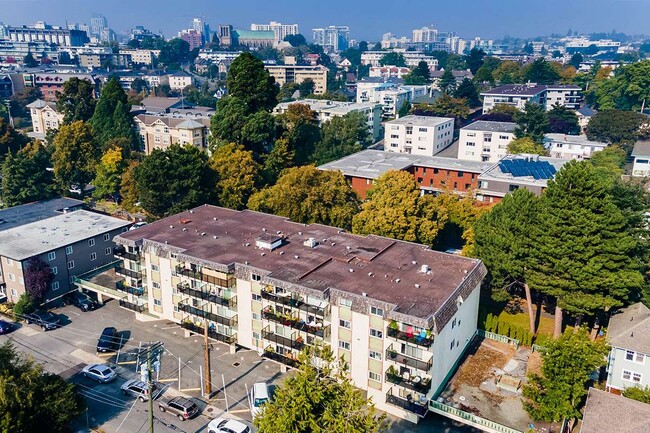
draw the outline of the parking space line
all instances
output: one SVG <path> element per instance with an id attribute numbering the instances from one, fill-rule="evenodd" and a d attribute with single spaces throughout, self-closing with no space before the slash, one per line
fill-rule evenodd
<path id="1" fill-rule="evenodd" d="M 164 379 L 159 379 L 158 382 L 175 382 L 178 380 L 175 378 L 168 378 Z"/>
<path id="2" fill-rule="evenodd" d="M 196 391 L 200 391 L 203 389 L 201 388 L 187 388 L 185 389 L 178 390 L 181 392 Z"/>
<path id="3" fill-rule="evenodd" d="M 245 413 L 251 411 L 247 409 L 243 409 L 241 410 L 230 410 L 229 413 Z"/>
<path id="4" fill-rule="evenodd" d="M 130 365 L 135 364 L 138 362 L 136 361 L 124 361 L 117 363 L 120 365 Z"/>

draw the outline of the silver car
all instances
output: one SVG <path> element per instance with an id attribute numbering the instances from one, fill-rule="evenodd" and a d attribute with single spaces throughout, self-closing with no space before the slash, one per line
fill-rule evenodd
<path id="1" fill-rule="evenodd" d="M 97 381 L 101 383 L 107 383 L 113 380 L 117 377 L 116 371 L 105 365 L 101 364 L 93 364 L 85 366 L 82 372 L 84 376 L 92 379 Z"/>

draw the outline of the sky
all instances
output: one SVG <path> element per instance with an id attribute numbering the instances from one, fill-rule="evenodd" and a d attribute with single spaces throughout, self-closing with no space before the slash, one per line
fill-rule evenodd
<path id="1" fill-rule="evenodd" d="M 649 33 L 650 11 L 650 0 L 404 0 L 400 1 L 376 0 L 229 0 L 0 0 L 0 22 L 11 25 L 33 24 L 40 19 L 55 25 L 77 22 L 88 23 L 93 13 L 103 14 L 108 20 L 109 26 L 119 33 L 141 24 L 153 31 L 162 31 L 167 37 L 174 36 L 180 29 L 189 27 L 193 17 L 204 17 L 214 30 L 219 22 L 232 24 L 237 28 L 250 28 L 250 23 L 267 23 L 272 20 L 299 25 L 300 31 L 311 41 L 311 28 L 332 25 L 348 25 L 351 29 L 351 37 L 358 40 L 378 41 L 384 33 L 390 32 L 397 36 L 411 36 L 412 29 L 432 24 L 441 31 L 454 31 L 464 38 L 498 39 L 503 36 L 530 37 L 557 33 L 564 34 L 570 29 L 583 33 L 616 31 L 631 34 Z"/>

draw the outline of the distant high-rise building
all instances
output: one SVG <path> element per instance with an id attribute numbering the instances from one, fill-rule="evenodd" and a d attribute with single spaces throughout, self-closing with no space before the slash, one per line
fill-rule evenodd
<path id="1" fill-rule="evenodd" d="M 178 37 L 187 42 L 188 42 L 190 51 L 195 48 L 199 48 L 203 45 L 202 43 L 203 37 L 202 39 L 202 34 L 193 29 L 182 30 L 180 33 L 179 31 Z"/>
<path id="2" fill-rule="evenodd" d="M 232 46 L 233 40 L 233 36 L 232 34 L 233 30 L 233 26 L 229 24 L 219 24 L 217 35 L 219 39 L 220 46 L 224 47 L 228 47 Z"/>
<path id="3" fill-rule="evenodd" d="M 6 31 L 5 30 L 6 26 L 1 22 L 0 23 L 0 40 L 2 39 L 6 39 L 7 37 Z"/>
<path id="4" fill-rule="evenodd" d="M 273 21 L 268 24 L 251 24 L 251 31 L 273 31 L 276 39 L 276 43 L 282 42 L 286 36 L 291 35 L 295 35 L 299 33 L 298 24 L 292 24 L 288 25 Z"/>
<path id="5" fill-rule="evenodd" d="M 313 37 L 314 43 L 322 46 L 327 51 L 332 51 L 336 52 L 345 50 L 349 48 L 350 30 L 348 26 L 330 26 L 326 27 L 313 29 Z"/>
<path id="6" fill-rule="evenodd" d="M 419 29 L 414 29 L 412 33 L 412 41 L 416 43 L 422 42 L 426 43 L 431 42 L 438 42 L 438 30 L 432 27 L 434 26 L 428 27 L 425 26 Z"/>
<path id="7" fill-rule="evenodd" d="M 94 15 L 90 21 L 90 33 L 95 36 L 99 37 L 104 29 L 108 27 L 107 20 L 104 16 L 100 15 Z"/>
<path id="8" fill-rule="evenodd" d="M 194 18 L 192 24 L 192 29 L 201 34 L 202 38 L 202 44 L 205 44 L 211 42 L 211 31 L 209 25 L 201 18 Z"/>

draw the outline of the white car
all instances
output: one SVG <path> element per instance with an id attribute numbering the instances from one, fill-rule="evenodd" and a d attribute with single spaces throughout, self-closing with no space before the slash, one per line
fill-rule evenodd
<path id="1" fill-rule="evenodd" d="M 239 421 L 231 419 L 220 418 L 216 418 L 209 423 L 207 433 L 250 433 L 251 431 L 250 427 Z"/>
<path id="2" fill-rule="evenodd" d="M 116 371 L 105 365 L 101 364 L 92 364 L 86 366 L 82 371 L 83 375 L 92 379 L 96 380 L 101 383 L 107 383 L 115 379 L 117 375 Z"/>

